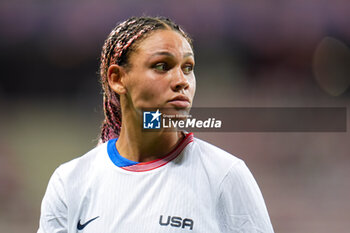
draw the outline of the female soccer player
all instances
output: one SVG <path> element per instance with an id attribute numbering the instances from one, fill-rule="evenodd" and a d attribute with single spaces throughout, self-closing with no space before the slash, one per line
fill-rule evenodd
<path id="1" fill-rule="evenodd" d="M 147 233 L 190 232 L 205 233 L 248 232 L 271 233 L 273 230 L 262 195 L 252 175 L 242 160 L 216 147 L 194 137 L 192 133 L 183 132 L 179 130 L 167 131 L 161 129 L 150 132 L 142 130 L 142 109 L 148 108 L 163 109 L 176 113 L 191 107 L 195 91 L 194 58 L 191 39 L 180 27 L 168 19 L 164 18 L 139 17 L 129 19 L 119 24 L 110 34 L 104 44 L 101 57 L 100 75 L 104 93 L 104 103 L 105 119 L 102 126 L 100 145 L 81 157 L 60 166 L 51 177 L 42 203 L 40 223 L 38 233 L 71 233 L 75 232 L 106 233 Z"/>

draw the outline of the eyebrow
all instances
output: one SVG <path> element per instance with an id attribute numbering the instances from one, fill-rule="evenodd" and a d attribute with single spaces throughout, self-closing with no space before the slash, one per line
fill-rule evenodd
<path id="1" fill-rule="evenodd" d="M 168 52 L 163 51 L 165 52 L 157 52 L 151 55 L 151 57 L 157 56 L 160 55 L 172 57 L 175 57 L 172 53 Z M 189 52 L 187 53 L 185 53 L 183 57 L 195 56 L 192 54 L 194 53 Z"/>

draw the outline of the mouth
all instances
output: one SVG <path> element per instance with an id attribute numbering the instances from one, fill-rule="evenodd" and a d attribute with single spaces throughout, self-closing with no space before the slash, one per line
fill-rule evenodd
<path id="1" fill-rule="evenodd" d="M 168 101 L 168 104 L 169 102 L 172 106 L 173 105 L 178 108 L 186 108 L 190 107 L 191 104 L 189 98 L 187 96 L 183 95 L 179 95 Z"/>

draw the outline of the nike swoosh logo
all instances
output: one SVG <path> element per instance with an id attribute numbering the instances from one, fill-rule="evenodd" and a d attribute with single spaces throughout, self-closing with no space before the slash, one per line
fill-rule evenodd
<path id="1" fill-rule="evenodd" d="M 99 217 L 98 215 L 97 217 L 96 217 L 92 219 L 91 219 L 85 223 L 83 224 L 80 223 L 81 220 L 80 219 L 77 225 L 77 229 L 80 230 L 84 229 L 87 225 Z"/>

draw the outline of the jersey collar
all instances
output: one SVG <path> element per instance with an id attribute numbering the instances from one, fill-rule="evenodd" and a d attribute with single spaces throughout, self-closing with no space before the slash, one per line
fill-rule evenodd
<path id="1" fill-rule="evenodd" d="M 189 143 L 193 141 L 193 133 L 187 133 L 180 143 L 170 152 L 166 155 L 159 159 L 147 162 L 137 162 L 127 159 L 120 155 L 116 147 L 116 143 L 119 138 L 112 139 L 107 142 L 107 150 L 109 157 L 114 164 L 119 167 L 125 170 L 137 172 L 149 171 L 165 165 L 177 157 Z"/>

